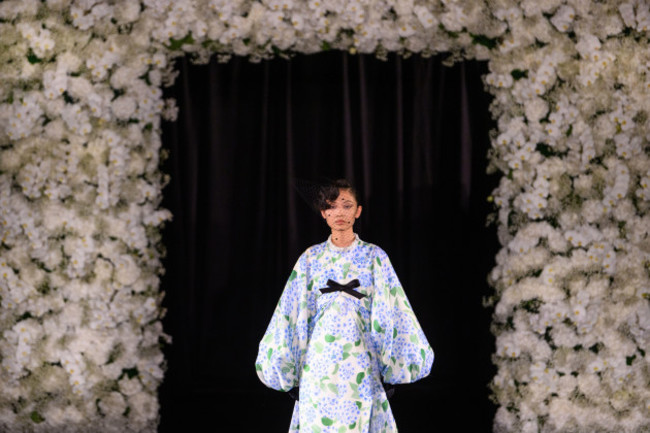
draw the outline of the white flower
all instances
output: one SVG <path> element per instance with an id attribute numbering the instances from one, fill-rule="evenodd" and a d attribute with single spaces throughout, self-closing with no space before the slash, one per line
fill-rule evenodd
<path id="1" fill-rule="evenodd" d="M 124 397 L 121 393 L 112 391 L 108 394 L 99 400 L 98 405 L 103 414 L 111 418 L 117 418 L 123 415 L 126 409 L 127 405 L 126 401 Z"/>
<path id="2" fill-rule="evenodd" d="M 141 6 L 137 3 L 127 0 L 121 0 L 114 9 L 115 11 L 115 17 L 118 21 L 128 23 L 136 21 L 140 15 L 141 10 Z"/>
<path id="3" fill-rule="evenodd" d="M 575 11 L 573 7 L 566 5 L 562 5 L 556 12 L 551 19 L 551 23 L 561 32 L 567 32 L 571 27 L 575 18 Z"/>
<path id="4" fill-rule="evenodd" d="M 139 268 L 136 263 L 131 256 L 125 255 L 121 255 L 113 260 L 115 268 L 115 277 L 117 281 L 124 285 L 130 285 L 134 283 L 141 273 Z"/>
<path id="5" fill-rule="evenodd" d="M 158 410 L 159 408 L 157 399 L 152 395 L 146 392 L 140 392 L 136 394 L 129 395 L 128 400 L 128 404 L 131 409 L 129 417 L 134 419 L 138 422 L 150 422 L 158 417 Z"/>
<path id="6" fill-rule="evenodd" d="M 429 10 L 429 9 L 422 5 L 417 5 L 413 7 L 413 11 L 422 26 L 426 29 L 432 28 L 438 24 L 438 20 Z"/>
<path id="7" fill-rule="evenodd" d="M 111 109 L 113 113 L 118 119 L 125 120 L 129 119 L 135 112 L 136 108 L 136 104 L 135 100 L 131 97 L 127 96 L 121 96 L 112 101 Z"/>
<path id="8" fill-rule="evenodd" d="M 461 6 L 454 4 L 448 4 L 448 10 L 442 14 L 440 20 L 442 24 L 447 31 L 458 32 L 462 30 L 465 26 L 468 20 L 467 16 L 464 12 Z"/>
<path id="9" fill-rule="evenodd" d="M 132 396 L 137 394 L 141 392 L 142 388 L 140 381 L 136 378 L 129 378 L 125 376 L 125 377 L 118 382 L 120 391 L 123 395 Z"/>

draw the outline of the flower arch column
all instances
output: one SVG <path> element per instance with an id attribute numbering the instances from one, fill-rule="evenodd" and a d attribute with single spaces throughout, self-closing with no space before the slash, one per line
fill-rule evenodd
<path id="1" fill-rule="evenodd" d="M 639 432 L 649 429 L 650 400 L 647 351 L 650 334 L 649 229 L 649 133 L 648 116 L 650 51 L 647 44 L 648 4 L 630 1 L 619 6 L 588 2 L 556 2 L 552 7 L 525 1 L 521 6 L 494 11 L 508 25 L 508 31 L 492 50 L 486 82 L 495 99 L 491 109 L 499 128 L 493 135 L 490 167 L 505 174 L 494 194 L 499 239 L 503 246 L 490 278 L 496 290 L 493 330 L 498 340 L 494 358 L 499 370 L 491 385 L 499 407 L 494 426 L 500 432 L 609 431 Z"/>
<path id="2" fill-rule="evenodd" d="M 498 408 L 494 431 L 514 432 L 595 431 L 637 432 L 648 428 L 650 372 L 646 348 L 650 346 L 648 210 L 650 173 L 647 101 L 649 95 L 648 4 L 637 0 L 615 5 L 582 1 L 434 1 L 172 0 L 116 1 L 13 0 L 0 2 L 0 300 L 0 428 L 47 432 L 64 426 L 71 431 L 155 431 L 158 418 L 157 390 L 165 367 L 160 345 L 170 340 L 161 327 L 160 257 L 164 251 L 158 227 L 172 215 L 159 207 L 165 176 L 158 170 L 161 158 L 160 119 L 176 117 L 174 102 L 162 100 L 161 87 L 174 81 L 173 57 L 187 54 L 202 62 L 215 53 L 225 60 L 232 54 L 259 59 L 336 49 L 382 56 L 391 51 L 422 54 L 450 53 L 450 61 L 472 58 L 490 60 L 486 88 L 495 96 L 491 111 L 499 126 L 494 133 L 489 167 L 504 174 L 493 196 L 501 249 L 493 272 L 497 374 L 492 385 Z"/>

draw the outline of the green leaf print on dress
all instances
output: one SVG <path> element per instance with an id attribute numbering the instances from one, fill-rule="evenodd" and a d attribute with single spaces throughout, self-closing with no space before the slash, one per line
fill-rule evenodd
<path id="1" fill-rule="evenodd" d="M 300 395 L 295 404 L 289 433 L 309 432 L 332 433 L 352 432 L 361 433 L 395 433 L 397 429 L 382 383 L 409 383 L 429 375 L 434 355 L 385 252 L 375 245 L 361 241 L 357 236 L 353 244 L 345 248 L 335 247 L 330 240 L 310 247 L 300 256 L 289 278 L 260 345 L 255 369 L 262 382 L 273 389 L 286 391 L 299 386 Z M 329 279 L 343 285 L 355 279 L 359 280 L 360 286 L 354 289 L 367 297 L 360 299 L 343 292 L 321 293 L 321 289 Z"/>

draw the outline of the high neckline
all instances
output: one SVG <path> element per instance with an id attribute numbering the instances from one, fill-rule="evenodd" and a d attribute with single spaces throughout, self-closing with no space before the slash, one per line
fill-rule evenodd
<path id="1" fill-rule="evenodd" d="M 332 237 L 331 233 L 327 240 L 327 245 L 329 249 L 335 252 L 339 252 L 341 253 L 350 250 L 356 246 L 360 241 L 358 234 L 354 233 L 354 240 L 348 245 L 344 247 L 340 247 L 335 245 L 332 241 Z"/>

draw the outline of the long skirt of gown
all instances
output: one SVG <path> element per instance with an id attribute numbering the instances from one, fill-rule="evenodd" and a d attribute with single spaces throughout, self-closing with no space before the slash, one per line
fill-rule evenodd
<path id="1" fill-rule="evenodd" d="M 295 405 L 290 432 L 330 433 L 395 433 L 397 429 L 381 381 L 381 377 L 374 349 L 367 336 L 369 332 L 370 314 L 361 301 L 340 292 L 321 297 L 316 320 L 308 347 L 301 377 L 299 401 Z"/>

